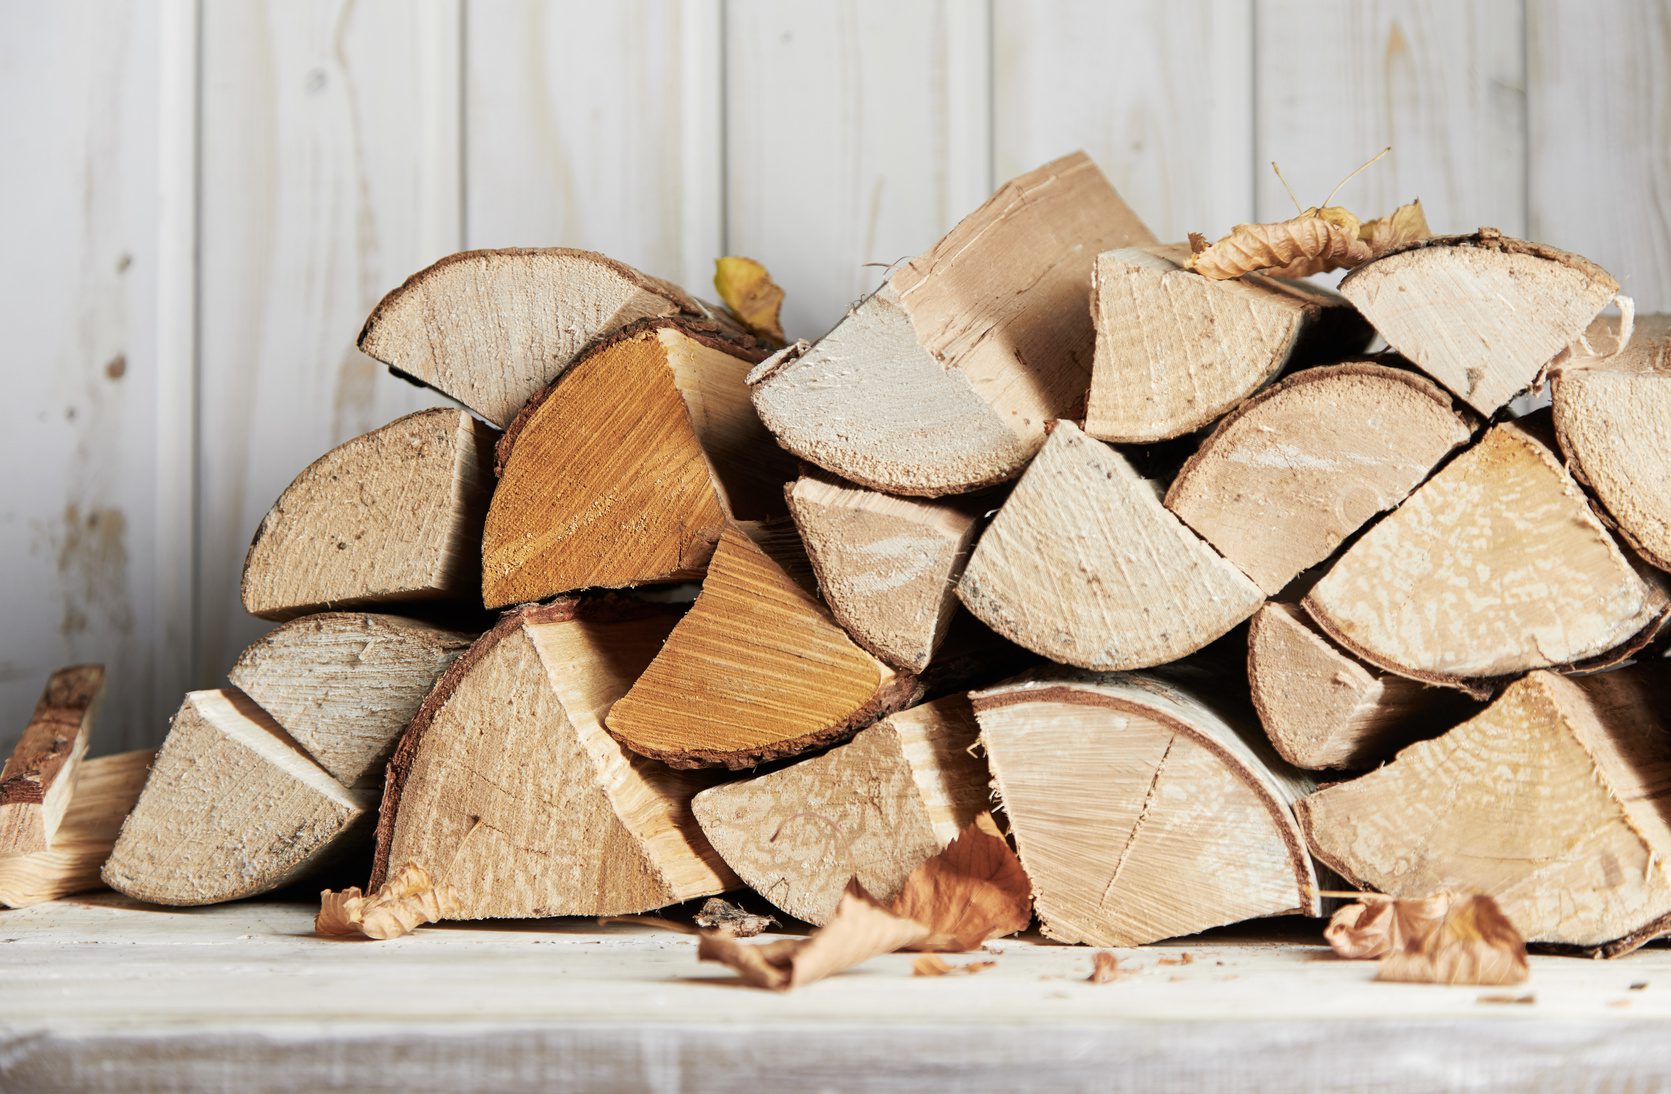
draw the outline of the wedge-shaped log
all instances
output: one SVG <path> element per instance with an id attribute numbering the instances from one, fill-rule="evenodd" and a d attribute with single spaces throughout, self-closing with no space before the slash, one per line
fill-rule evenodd
<path id="1" fill-rule="evenodd" d="M 1397 505 L 1454 449 L 1469 441 L 1473 423 L 1455 410 L 1448 394 L 1415 372 L 1368 363 L 1351 363 L 1303 370 L 1249 400 L 1222 421 L 1171 482 L 1165 504 L 1271 596 L 1279 592 L 1302 571 L 1326 559 L 1350 535 L 1376 515 Z M 1236 284 L 1192 276 L 1197 281 L 1214 285 Z"/>
<path id="2" fill-rule="evenodd" d="M 1671 734 L 1665 720 L 1666 694 L 1640 668 L 1576 678 L 1538 671 L 1511 683 L 1487 709 L 1442 736 L 1406 747 L 1392 763 L 1369 774 L 1319 791 L 1299 804 L 1298 814 L 1317 858 L 1354 883 L 1397 896 L 1421 896 L 1442 888 L 1492 895 L 1527 940 L 1628 949 L 1665 931 L 1671 911 L 1671 825 Z"/>
<path id="3" fill-rule="evenodd" d="M 603 728 L 603 714 L 652 658 L 677 616 L 665 607 L 604 598 L 568 599 L 509 613 L 448 670 L 427 698 L 392 759 L 380 817 L 372 886 L 409 863 L 458 890 L 458 919 L 630 914 L 724 891 L 737 883 L 690 816 L 690 798 L 712 782 L 674 771 L 627 753 Z"/>
<path id="4" fill-rule="evenodd" d="M 799 478 L 788 493 L 789 508 L 810 559 L 820 591 L 836 619 L 859 646 L 892 665 L 917 673 L 925 669 L 944 637 L 959 605 L 954 591 L 978 531 L 980 516 L 989 499 L 982 495 L 935 500 L 896 497 L 849 484 L 815 472 Z"/>
<path id="5" fill-rule="evenodd" d="M 300 749 L 266 713 L 238 691 L 218 690 L 189 693 L 178 711 L 138 801 L 127 819 L 101 874 L 107 885 L 137 899 L 165 905 L 205 905 L 256 895 L 284 886 L 329 863 L 373 799 L 345 789 Z"/>
<path id="6" fill-rule="evenodd" d="M 81 665 L 59 670 L 50 677 L 30 721 L 0 772 L 0 855 L 47 851 L 70 803 L 82 760 L 88 747 L 91 724 L 103 695 L 105 674 L 101 665 Z"/>
<path id="7" fill-rule="evenodd" d="M 54 837 L 51 849 L 0 856 L 0 906 L 19 908 L 102 887 L 100 871 L 114 845 L 123 822 L 139 798 L 154 752 L 137 751 L 84 760 L 77 779 L 74 796 Z"/>
<path id="8" fill-rule="evenodd" d="M 1580 256 L 1501 235 L 1496 229 L 1483 228 L 1473 235 L 1432 238 L 1391 252 L 1352 271 L 1340 284 L 1340 292 L 1363 313 L 1391 346 L 1482 414 L 1493 414 L 1534 381 L 1547 364 L 1584 333 L 1587 326 L 1620 291 L 1613 276 Z"/>
<path id="9" fill-rule="evenodd" d="M 1137 945 L 1256 917 L 1320 913 L 1317 878 L 1290 807 L 1312 785 L 1273 754 L 1247 713 L 1216 701 L 1225 691 L 1217 677 L 1175 669 L 1166 674 L 1087 674 L 1056 668 L 971 695 L 984 746 L 1046 934 L 1063 941 L 1106 946 Z"/>
<path id="10" fill-rule="evenodd" d="M 418 606 L 443 601 L 475 602 L 479 591 L 481 528 L 492 486 L 493 431 L 462 411 L 440 408 L 410 414 L 342 444 L 311 464 L 286 489 L 260 524 L 246 558 L 242 581 L 242 601 L 249 613 L 275 621 L 326 609 L 390 605 Z"/>
<path id="11" fill-rule="evenodd" d="M 1263 600 L 1259 589 L 1163 506 L 1152 484 L 1140 477 L 1124 456 L 1063 420 L 1056 428 L 979 540 L 958 586 L 958 595 L 973 614 L 1010 640 L 1054 661 L 1094 669 L 1139 669 L 1172 661 L 1201 648 L 1250 616 Z"/>
<path id="12" fill-rule="evenodd" d="M 1667 615 L 1665 590 L 1643 578 L 1591 511 L 1583 494 L 1551 450 L 1534 433 L 1538 423 L 1522 421 L 1498 424 L 1473 448 L 1459 455 L 1346 551 L 1304 599 L 1304 607 L 1332 638 L 1376 665 L 1413 678 L 1461 686 L 1483 694 L 1493 682 L 1537 668 L 1598 667 L 1618 661 L 1651 638 Z"/>
<path id="13" fill-rule="evenodd" d="M 921 694 L 917 676 L 897 672 L 853 643 L 814 594 L 811 569 L 793 527 L 784 521 L 724 531 L 699 596 L 649 666 L 608 714 L 608 729 L 632 750 L 676 767 L 716 766 L 739 768 L 795 755 L 844 740 L 879 717 L 912 704 Z"/>
<path id="14" fill-rule="evenodd" d="M 446 257 L 416 274 L 386 296 L 371 313 L 359 338 L 359 348 L 400 374 L 443 392 L 503 429 L 530 398 L 557 378 L 590 343 L 644 317 L 682 314 L 724 321 L 724 317 L 677 287 L 595 252 L 555 248 L 466 251 Z"/>
<path id="15" fill-rule="evenodd" d="M 783 484 L 794 476 L 794 461 L 778 447 L 752 410 L 744 379 L 765 354 L 760 344 L 684 319 L 650 319 L 633 325 L 585 353 L 556 383 L 529 403 L 500 441 L 499 477 L 482 535 L 483 602 L 496 608 L 592 587 L 617 587 L 700 578 L 727 519 L 760 519 L 784 512 Z"/>
<path id="16" fill-rule="evenodd" d="M 1328 639 L 1296 605 L 1270 601 L 1253 616 L 1249 629 L 1247 670 L 1254 705 L 1268 738 L 1282 759 L 1304 769 L 1366 769 L 1391 757 L 1398 748 L 1455 724 L 1474 709 L 1462 693 L 1379 671 L 1355 658 Z"/>
<path id="17" fill-rule="evenodd" d="M 229 681 L 260 705 L 287 733 L 339 782 L 354 789 L 381 787 L 384 767 L 398 739 L 437 679 L 475 637 L 401 617 L 366 613 L 321 613 L 286 622 L 246 649 L 229 672 Z"/>
<path id="18" fill-rule="evenodd" d="M 880 291 L 865 299 L 818 344 L 794 346 L 763 364 L 750 378 L 756 409 L 786 449 L 850 481 L 896 494 L 936 496 L 961 492 L 1012 478 L 1039 447 L 1049 420 L 1078 415 L 1089 383 L 1094 337 L 1086 305 L 1095 254 L 1106 249 L 1155 242 L 1087 156 L 1076 152 L 1010 181 L 928 252 L 897 269 Z"/>
<path id="19" fill-rule="evenodd" d="M 1092 318 L 1096 333 L 1094 364 L 1084 428 L 1091 436 L 1118 442 L 1150 442 L 1181 436 L 1209 425 L 1291 364 L 1299 360 L 1338 359 L 1364 349 L 1373 333 L 1351 304 L 1332 291 L 1306 283 L 1252 275 L 1230 280 L 1211 280 L 1182 267 L 1190 252 L 1184 244 L 1118 249 L 1097 256 L 1091 296 Z"/>
<path id="20" fill-rule="evenodd" d="M 1578 357 L 1554 373 L 1552 389 L 1553 416 L 1560 445 L 1572 473 L 1589 486 L 1622 536 L 1648 561 L 1663 571 L 1671 568 L 1671 432 L 1671 316 L 1653 316 L 1637 322 L 1634 336 L 1622 353 L 1601 355 L 1617 345 L 1617 320 L 1598 321 L 1588 339 L 1597 354 Z"/>
<path id="21" fill-rule="evenodd" d="M 827 922 L 853 876 L 878 900 L 890 902 L 916 867 L 941 850 L 989 804 L 986 765 L 968 752 L 978 733 L 967 696 L 959 693 L 891 715 L 830 752 L 751 779 L 713 787 L 697 795 L 692 807 L 708 839 L 747 885 L 787 913 L 817 925 Z"/>

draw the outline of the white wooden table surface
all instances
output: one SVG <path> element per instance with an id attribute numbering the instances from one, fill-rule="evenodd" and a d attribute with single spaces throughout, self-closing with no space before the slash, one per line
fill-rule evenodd
<path id="1" fill-rule="evenodd" d="M 783 996 L 738 986 L 726 969 L 696 963 L 693 939 L 638 926 L 599 927 L 588 921 L 445 926 L 386 943 L 322 941 L 310 936 L 312 908 L 296 903 L 245 903 L 192 911 L 144 909 L 108 895 L 0 914 L 0 1090 L 612 1090 L 755 1092 L 773 1090 L 1433 1090 L 1458 1089 L 1639 1090 L 1671 1088 L 1671 949 L 1654 947 L 1614 963 L 1537 956 L 1526 988 L 1504 990 L 1374 983 L 1374 965 L 1333 960 L 1316 941 L 1315 924 L 1272 924 L 1185 943 L 1118 952 L 1127 976 L 1107 986 L 1086 983 L 1091 951 L 1030 941 L 994 942 L 996 966 L 972 977 L 912 978 L 910 955 L 882 957 L 853 972 Z M 1503 995 L 1533 995 L 1531 1004 L 1488 1001 Z M 1188 952 L 1190 964 L 1161 964 Z"/>

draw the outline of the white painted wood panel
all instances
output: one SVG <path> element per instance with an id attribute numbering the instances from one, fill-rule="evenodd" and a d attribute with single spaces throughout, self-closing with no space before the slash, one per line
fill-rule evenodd
<path id="1" fill-rule="evenodd" d="M 989 11 L 982 0 L 728 0 L 725 21 L 726 249 L 762 260 L 787 292 L 783 322 L 790 337 L 817 337 L 833 326 L 853 300 L 879 283 L 883 267 L 923 251 L 990 194 Z"/>
<path id="2" fill-rule="evenodd" d="M 460 235 L 459 152 L 459 10 L 457 0 L 203 4 L 200 218 L 200 650 L 195 680 L 208 687 L 225 672 L 240 648 L 265 628 L 241 611 L 237 588 L 245 551 L 262 515 L 295 474 L 332 445 L 439 398 L 393 378 L 353 345 L 365 317 L 382 294 L 422 266 L 458 248 Z"/>
<path id="3" fill-rule="evenodd" d="M 189 468 L 173 458 L 191 437 L 159 434 L 158 423 L 182 424 L 170 367 L 158 354 L 159 266 L 158 202 L 162 23 L 158 6 L 79 2 L 6 5 L 0 13 L 0 136 L 6 160 L 0 183 L 7 260 L 0 269 L 0 326 L 6 331 L 5 399 L 0 402 L 0 458 L 9 471 L 0 498 L 0 556 L 5 566 L 5 622 L 0 628 L 0 741 L 20 733 L 52 667 L 72 661 L 103 661 L 109 668 L 109 695 L 93 741 L 101 751 L 150 741 L 184 685 L 190 603 L 178 601 L 191 587 Z"/>
<path id="4" fill-rule="evenodd" d="M 1056 0 L 1025 3 L 1001 0 L 994 9 L 994 152 L 997 177 L 1009 178 L 1072 148 L 1081 147 L 1097 161 L 1121 195 L 1161 239 L 1182 241 L 1189 231 L 1216 232 L 1251 217 L 1253 196 L 1252 7 L 1250 0 Z"/>
<path id="5" fill-rule="evenodd" d="M 1671 4 L 1660 0 L 1596 0 L 1581 4 L 1552 0 L 1531 0 L 1527 9 L 1529 89 L 1529 197 L 1532 236 L 1585 255 L 1611 271 L 1642 312 L 1671 311 Z"/>

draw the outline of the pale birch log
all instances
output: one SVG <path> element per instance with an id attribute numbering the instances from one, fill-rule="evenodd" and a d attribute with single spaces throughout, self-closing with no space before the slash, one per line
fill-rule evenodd
<path id="1" fill-rule="evenodd" d="M 1222 702 L 1223 682 L 1212 675 L 1189 672 L 1088 674 L 1055 668 L 971 695 L 985 751 L 1025 869 L 1033 885 L 1036 908 L 1046 935 L 1063 941 L 1105 946 L 1138 945 L 1261 916 L 1320 913 L 1317 874 L 1291 810 L 1292 802 L 1311 789 L 1310 781 L 1276 757 L 1246 712 Z"/>
<path id="2" fill-rule="evenodd" d="M 104 694 L 105 672 L 101 665 L 81 665 L 59 670 L 50 677 L 26 728 L 0 772 L 0 855 L 50 850 L 57 830 L 71 802 L 83 757 L 88 747 L 91 725 Z"/>
<path id="3" fill-rule="evenodd" d="M 1097 256 L 1091 292 L 1092 319 L 1096 333 L 1094 366 L 1085 420 L 1085 432 L 1103 440 L 1138 443 L 1173 438 L 1206 427 L 1297 360 L 1337 359 L 1363 350 L 1373 333 L 1347 300 L 1320 286 L 1254 275 L 1228 280 L 1210 280 L 1183 268 L 1189 247 L 1174 244 L 1158 247 L 1117 249 Z"/>
<path id="4" fill-rule="evenodd" d="M 155 753 L 143 750 L 84 760 L 76 782 L 75 794 L 54 837 L 51 849 L 0 856 L 0 906 L 19 908 L 102 887 L 100 872 L 114 845 L 122 824 L 138 799 Z"/>

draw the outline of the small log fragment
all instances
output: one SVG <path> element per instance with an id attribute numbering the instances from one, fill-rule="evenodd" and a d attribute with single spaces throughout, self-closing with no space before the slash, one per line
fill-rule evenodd
<path id="1" fill-rule="evenodd" d="M 1275 595 L 1304 570 L 1329 557 L 1347 537 L 1378 514 L 1398 505 L 1449 452 L 1469 441 L 1473 424 L 1441 389 L 1415 372 L 1369 363 L 1357 362 L 1303 370 L 1252 398 L 1223 420 L 1181 470 L 1165 495 L 1167 506 L 1270 595 Z"/>
<path id="2" fill-rule="evenodd" d="M 859 646 L 893 666 L 915 672 L 924 671 L 944 637 L 958 606 L 955 589 L 978 531 L 979 519 L 988 500 L 984 495 L 937 500 L 898 497 L 847 484 L 821 473 L 801 475 L 788 492 L 789 508 L 810 559 L 820 591 L 835 618 Z"/>
<path id="3" fill-rule="evenodd" d="M 1257 587 L 1163 506 L 1153 484 L 1142 478 L 1123 455 L 1064 420 L 1055 429 L 978 542 L 958 586 L 958 595 L 973 614 L 1001 635 L 1053 661 L 1095 669 L 1129 669 L 1163 664 L 1200 649 L 1250 616 L 1264 599 Z"/>
<path id="4" fill-rule="evenodd" d="M 851 641 L 814 593 L 812 571 L 793 527 L 784 521 L 729 529 L 723 533 L 696 601 L 642 675 L 608 713 L 608 729 L 629 748 L 675 767 L 724 766 L 736 769 L 791 756 L 846 739 L 879 717 L 910 705 L 920 694 L 917 677 L 895 671 Z"/>
<path id="5" fill-rule="evenodd" d="M 1381 672 L 1351 656 L 1328 639 L 1296 605 L 1270 601 L 1253 616 L 1249 629 L 1247 668 L 1253 703 L 1269 740 L 1285 761 L 1305 769 L 1364 769 L 1390 758 L 1398 748 L 1452 725 L 1473 709 L 1461 692 Z"/>
<path id="6" fill-rule="evenodd" d="M 1173 669 L 1164 674 L 1092 674 L 1052 668 L 972 695 L 984 748 L 1034 895 L 1044 934 L 1062 941 L 1104 946 L 1138 945 L 1257 917 L 1289 914 L 1320 915 L 1317 875 L 1290 807 L 1312 784 L 1273 754 L 1247 712 L 1222 702 L 1223 682 L 1212 674 Z"/>
<path id="7" fill-rule="evenodd" d="M 395 616 L 366 613 L 321 613 L 286 622 L 246 649 L 229 672 L 229 681 L 256 702 L 332 776 L 347 787 L 374 789 L 382 785 L 383 768 L 397 740 L 442 672 L 469 646 L 474 636 Z"/>
<path id="8" fill-rule="evenodd" d="M 1216 282 L 1184 268 L 1188 246 L 1172 245 L 1106 251 L 1097 257 L 1091 293 L 1092 320 L 1096 330 L 1095 357 L 1085 421 L 1085 432 L 1104 440 L 1135 443 L 1168 439 L 1199 430 L 1226 413 L 1296 360 L 1337 359 L 1363 350 L 1373 333 L 1349 302 L 1321 286 L 1256 275 Z"/>
<path id="9" fill-rule="evenodd" d="M 0 907 L 19 908 L 102 887 L 100 872 L 113 847 L 123 822 L 140 796 L 154 753 L 144 750 L 84 760 L 80 768 L 73 797 L 53 839 L 52 849 L 0 856 Z"/>
<path id="10" fill-rule="evenodd" d="M 689 320 L 661 318 L 636 323 L 590 350 L 518 415 L 499 445 L 499 476 L 483 532 L 483 602 L 492 609 L 580 590 L 700 578 L 727 519 L 761 519 L 784 512 L 783 483 L 794 476 L 794 461 L 778 447 L 752 410 L 744 377 L 766 354 L 759 344 Z"/>
<path id="11" fill-rule="evenodd" d="M 895 713 L 827 753 L 751 779 L 716 786 L 697 795 L 692 808 L 710 842 L 749 887 L 789 914 L 820 926 L 832 917 L 849 880 L 856 877 L 867 892 L 886 905 L 894 899 L 913 870 L 944 847 L 989 804 L 986 766 L 968 751 L 979 733 L 966 695 L 958 694 Z"/>
<path id="12" fill-rule="evenodd" d="M 728 322 L 722 315 L 675 286 L 597 253 L 566 248 L 471 250 L 448 256 L 417 273 L 383 298 L 368 318 L 359 338 L 359 348 L 400 375 L 444 393 L 503 429 L 530 398 L 561 375 L 589 344 L 647 316 L 685 315 Z"/>
<path id="13" fill-rule="evenodd" d="M 703 837 L 690 811 L 690 798 L 713 781 L 666 768 L 630 754 L 606 733 L 602 715 L 652 659 L 678 615 L 672 609 L 605 596 L 520 609 L 507 615 L 450 667 L 427 698 L 396 749 L 382 803 L 371 889 L 406 865 L 418 866 L 457 891 L 456 919 L 635 914 L 727 890 L 738 882 Z"/>
<path id="14" fill-rule="evenodd" d="M 1646 643 L 1663 623 L 1669 606 L 1664 588 L 1643 578 L 1593 514 L 1582 492 L 1536 432 L 1539 421 L 1523 419 L 1494 426 L 1477 445 L 1454 459 L 1346 551 L 1304 599 L 1304 607 L 1332 638 L 1375 665 L 1416 679 L 1459 686 L 1482 695 L 1497 681 L 1538 668 L 1600 667 L 1616 662 Z"/>
<path id="15" fill-rule="evenodd" d="M 1664 716 L 1667 694 L 1640 668 L 1572 678 L 1540 670 L 1515 681 L 1485 710 L 1438 738 L 1410 745 L 1391 763 L 1369 774 L 1319 791 L 1298 804 L 1298 814 L 1316 856 L 1353 883 L 1399 897 L 1415 897 L 1442 889 L 1491 895 L 1527 940 L 1597 947 L 1627 939 L 1637 943 L 1665 931 L 1671 911 L 1671 736 Z"/>
<path id="16" fill-rule="evenodd" d="M 1637 319 L 1635 333 L 1622 353 L 1601 355 L 1618 344 L 1617 320 L 1598 321 L 1587 338 L 1597 354 L 1575 358 L 1552 375 L 1553 422 L 1569 468 L 1580 481 L 1588 485 L 1616 529 L 1644 559 L 1660 569 L 1671 570 L 1671 426 L 1671 315 Z"/>
<path id="17" fill-rule="evenodd" d="M 1050 420 L 1079 415 L 1091 373 L 1094 334 L 1086 306 L 1095 254 L 1106 249 L 1155 242 L 1087 156 L 1075 152 L 1006 183 L 928 252 L 898 268 L 881 290 L 862 301 L 816 346 L 797 345 L 770 359 L 750 376 L 756 410 L 785 448 L 845 479 L 891 493 L 927 496 L 964 492 L 1014 477 L 1038 448 Z"/>
<path id="18" fill-rule="evenodd" d="M 1485 416 L 1493 414 L 1536 380 L 1547 364 L 1584 333 L 1588 325 L 1620 291 L 1613 276 L 1580 256 L 1502 235 L 1497 229 L 1483 228 L 1473 235 L 1435 237 L 1392 251 L 1353 270 L 1340 284 L 1340 292 L 1360 310 L 1392 347 Z"/>
<path id="19" fill-rule="evenodd" d="M 127 818 L 101 874 L 107 885 L 136 899 L 164 905 L 205 905 L 256 895 L 282 887 L 329 863 L 372 803 L 367 795 L 346 790 L 289 738 L 273 719 L 241 692 L 225 690 L 189 692 L 178 711 L 138 801 Z"/>
<path id="20" fill-rule="evenodd" d="M 260 524 L 246 558 L 242 581 L 242 603 L 251 614 L 276 621 L 322 610 L 383 605 L 420 605 L 442 601 L 475 602 L 479 591 L 480 536 L 492 483 L 493 431 L 462 411 L 440 408 L 413 413 L 342 444 L 311 464 L 288 486 Z"/>
<path id="21" fill-rule="evenodd" d="M 0 855 L 45 851 L 52 847 L 55 834 L 72 798 L 82 759 L 88 747 L 91 724 L 103 695 L 105 674 L 102 665 L 81 665 L 59 670 L 50 677 L 30 721 L 0 772 Z"/>

